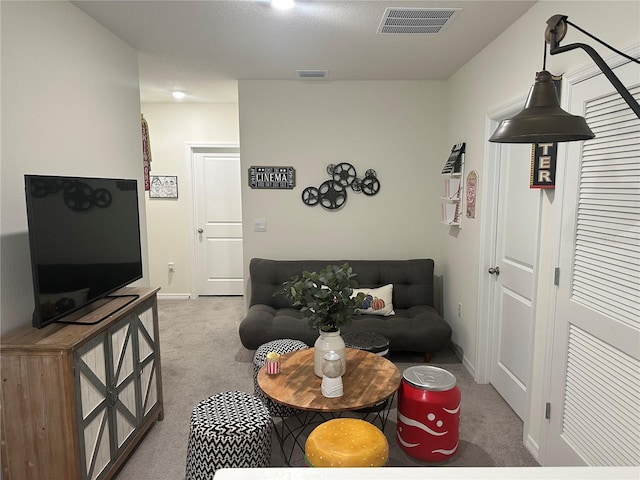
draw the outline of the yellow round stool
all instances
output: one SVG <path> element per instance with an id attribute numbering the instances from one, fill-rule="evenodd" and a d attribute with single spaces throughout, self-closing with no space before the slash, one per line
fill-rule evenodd
<path id="1" fill-rule="evenodd" d="M 385 466 L 388 462 L 389 447 L 386 437 L 379 429 L 367 421 L 351 418 L 336 418 L 323 423 L 316 427 L 308 437 L 305 446 L 305 460 L 308 466 L 315 467 L 374 467 Z"/>

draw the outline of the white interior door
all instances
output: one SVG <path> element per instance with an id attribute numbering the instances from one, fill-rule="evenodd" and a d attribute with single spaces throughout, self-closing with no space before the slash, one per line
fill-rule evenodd
<path id="1" fill-rule="evenodd" d="M 531 368 L 531 349 L 533 330 L 533 296 L 538 247 L 541 196 L 539 190 L 529 188 L 531 144 L 501 144 L 498 163 L 499 183 L 496 230 L 495 261 L 487 275 L 493 275 L 494 280 L 491 319 L 492 330 L 491 347 L 490 382 L 519 416 L 524 419 L 528 403 L 528 386 Z"/>
<path id="2" fill-rule="evenodd" d="M 195 182 L 197 254 L 198 295 L 243 295 L 243 254 L 240 157 L 238 153 L 195 153 L 193 171 Z"/>
<path id="3" fill-rule="evenodd" d="M 551 413 L 544 458 L 545 465 L 640 465 L 640 132 L 640 121 L 604 77 L 599 75 L 575 84 L 571 90 L 571 113 L 584 115 L 597 138 L 588 141 L 568 143 L 560 245 L 560 279 L 556 306 L 550 388 Z M 617 68 L 615 72 L 636 98 L 640 98 L 640 77 L 637 64 Z"/>

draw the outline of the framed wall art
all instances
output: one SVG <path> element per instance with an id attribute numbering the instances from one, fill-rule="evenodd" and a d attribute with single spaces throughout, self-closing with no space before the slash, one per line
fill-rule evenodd
<path id="1" fill-rule="evenodd" d="M 157 198 L 178 199 L 178 183 L 177 176 L 168 176 L 150 175 L 150 188 L 149 192 L 150 198 Z"/>

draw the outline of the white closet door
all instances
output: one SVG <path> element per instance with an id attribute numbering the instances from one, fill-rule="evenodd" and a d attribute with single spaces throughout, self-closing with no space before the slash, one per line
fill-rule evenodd
<path id="1" fill-rule="evenodd" d="M 551 376 L 551 415 L 544 461 L 544 465 L 640 465 L 640 121 L 602 74 L 575 85 L 571 91 L 571 113 L 583 113 L 596 136 L 595 140 L 568 143 L 560 253 L 560 280 L 555 318 L 553 365 Z M 616 69 L 616 73 L 636 98 L 640 98 L 640 78 L 637 65 L 627 65 Z"/>

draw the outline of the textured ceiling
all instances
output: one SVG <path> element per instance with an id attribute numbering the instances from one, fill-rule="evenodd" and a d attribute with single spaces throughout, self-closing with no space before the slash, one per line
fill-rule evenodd
<path id="1" fill-rule="evenodd" d="M 327 80 L 412 80 L 447 79 L 530 8 L 536 1 L 394 1 L 341 1 L 297 0 L 295 8 L 285 11 L 274 10 L 266 0 L 206 1 L 91 1 L 71 2 L 137 50 L 139 55 L 141 98 L 142 102 L 170 102 L 170 90 L 179 89 L 189 92 L 185 102 L 237 102 L 237 79 L 268 80 L 296 80 L 296 70 L 328 70 Z M 452 22 L 440 34 L 378 34 L 377 30 L 387 7 L 436 8 L 461 8 Z"/>

